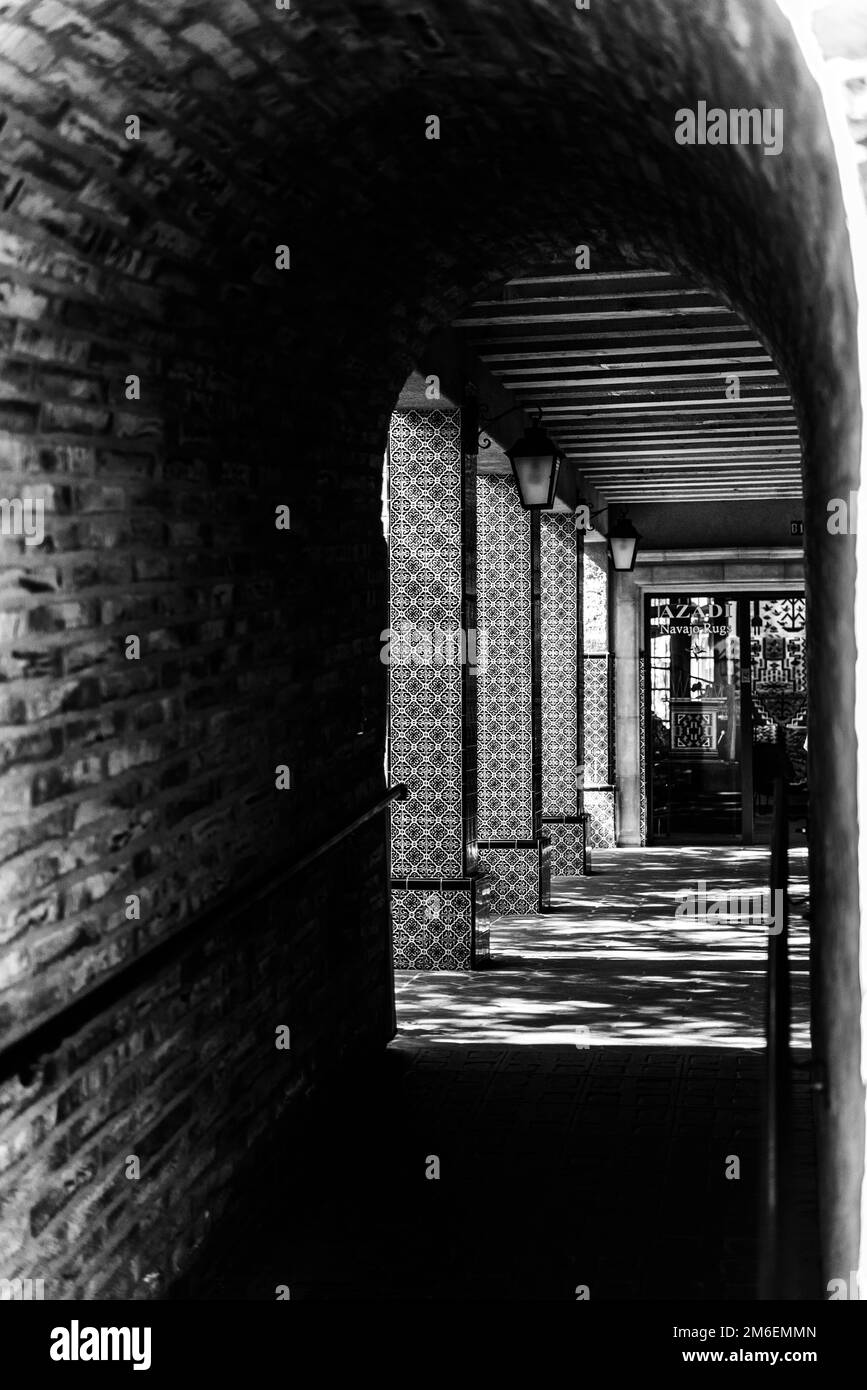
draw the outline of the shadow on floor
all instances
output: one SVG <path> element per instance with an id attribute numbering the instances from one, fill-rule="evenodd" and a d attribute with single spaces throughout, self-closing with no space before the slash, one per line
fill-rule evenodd
<path id="1" fill-rule="evenodd" d="M 588 1285 L 591 1299 L 753 1299 L 756 1295 L 761 1056 L 727 1049 L 513 1047 L 396 1044 L 374 1065 L 329 1094 L 303 1128 L 280 1139 L 270 1180 L 260 1173 L 257 1217 L 242 1202 L 221 1233 L 223 1241 L 173 1296 L 272 1301 L 278 1285 L 288 1286 L 295 1300 L 575 1300 L 578 1285 Z M 804 1221 L 802 1284 L 812 1290 L 815 1255 L 810 1213 Z M 427 1178 L 433 1156 L 439 1160 L 439 1179 Z M 728 1179 L 734 1156 L 740 1162 L 740 1179 Z"/>
<path id="2" fill-rule="evenodd" d="M 552 913 L 498 919 L 491 924 L 491 963 L 475 972 L 398 971 L 395 978 L 400 1036 L 414 1041 L 517 1044 L 682 1045 L 742 1049 L 764 1047 L 767 933 L 760 925 L 749 925 L 732 913 L 707 920 L 675 914 L 685 892 L 737 894 L 752 893 L 760 900 L 767 872 L 767 851 L 753 848 L 664 848 L 593 853 L 593 877 L 554 880 Z M 792 1041 L 797 1047 L 809 1045 L 809 929 L 802 911 L 807 894 L 806 853 L 801 849 L 792 853 L 791 880 L 790 958 L 792 970 Z"/>

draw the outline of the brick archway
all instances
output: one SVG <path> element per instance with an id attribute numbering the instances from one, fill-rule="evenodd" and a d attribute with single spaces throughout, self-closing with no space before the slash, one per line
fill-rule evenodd
<path id="1" fill-rule="evenodd" d="M 0 154 L 4 185 L 0 321 L 6 376 L 0 448 L 6 493 L 45 501 L 47 545 L 32 549 L 3 537 L 8 574 L 2 722 L 14 727 L 5 774 L 10 953 L 0 1016 L 13 1032 L 187 919 L 249 869 L 346 820 L 380 790 L 385 704 L 378 635 L 386 623 L 386 558 L 379 524 L 381 453 L 391 407 L 427 336 L 488 285 L 582 244 L 687 271 L 716 290 L 756 328 L 791 385 L 804 449 L 808 600 L 824 621 L 811 623 L 812 751 L 819 774 L 812 850 L 815 910 L 834 937 L 816 965 L 835 1010 L 819 1023 L 833 1060 L 836 1136 L 847 1145 L 846 1198 L 849 1205 L 862 1168 L 849 1123 L 859 1096 L 856 812 L 850 753 L 854 728 L 854 543 L 826 534 L 825 501 L 857 487 L 861 442 L 853 277 L 835 154 L 818 92 L 787 22 L 771 0 L 660 0 L 579 10 L 544 0 L 458 8 L 446 28 L 439 5 L 399 14 L 385 1 L 318 0 L 315 12 L 148 0 L 133 7 L 89 2 L 81 11 L 25 0 L 3 9 Z M 297 978 L 316 982 L 340 1026 L 309 1022 L 303 1075 L 386 1033 L 385 874 L 380 841 L 367 834 L 350 854 L 346 890 L 314 884 L 292 911 L 298 942 L 319 931 Z M 674 111 L 698 103 L 785 108 L 785 150 L 681 148 L 673 140 Z M 146 926 L 116 925 L 126 893 L 145 896 Z M 292 767 L 294 795 L 273 796 L 275 763 Z M 142 635 L 146 661 L 133 668 L 123 648 L 129 633 Z M 284 1081 L 263 1088 L 262 1114 L 281 1107 Z M 355 913 L 368 930 L 343 940 L 339 918 Z M 292 509 L 290 536 L 274 532 L 274 506 Z M 840 1231 L 832 1256 L 844 1263 L 853 1251 Z M 425 138 L 429 115 L 440 117 L 440 140 Z M 275 268 L 279 246 L 288 247 L 291 269 Z M 254 1009 L 257 985 L 249 979 L 243 1008 Z"/>

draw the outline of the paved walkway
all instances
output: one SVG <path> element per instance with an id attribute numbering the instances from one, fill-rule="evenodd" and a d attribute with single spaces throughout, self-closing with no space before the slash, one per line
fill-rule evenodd
<path id="1" fill-rule="evenodd" d="M 557 911 L 547 917 L 498 924 L 493 969 L 472 976 L 400 974 L 397 984 L 400 1035 L 382 1056 L 322 1099 L 316 1112 L 273 1143 L 276 1178 L 259 1183 L 259 1216 L 238 1205 L 234 1248 L 210 1253 L 184 1296 L 273 1301 L 276 1286 L 288 1284 L 293 1300 L 573 1301 L 583 1285 L 592 1299 L 754 1299 L 756 1288 L 762 1065 L 763 934 L 744 928 L 713 928 L 673 918 L 673 892 L 706 878 L 709 888 L 740 885 L 742 873 L 760 887 L 768 852 L 623 851 L 594 858 L 598 876 L 556 884 Z M 795 1162 L 802 1201 L 796 1279 L 798 1297 L 818 1298 L 812 1128 L 806 1080 L 798 1082 Z M 799 1036 L 805 1036 L 804 923 L 795 929 Z"/>
<path id="2" fill-rule="evenodd" d="M 705 882 L 707 893 L 761 892 L 767 879 L 768 849 L 701 846 L 694 848 L 594 851 L 591 877 L 555 880 L 552 912 L 537 917 L 500 919 L 491 926 L 491 969 L 469 973 L 397 972 L 398 1021 L 401 1038 L 418 1042 L 612 1044 L 651 1044 L 746 1049 L 764 1046 L 764 990 L 767 936 L 762 927 L 702 921 L 675 915 L 679 895 Z M 792 851 L 790 946 L 793 992 L 793 1043 L 809 1045 L 808 924 L 799 914 L 808 893 L 806 849 Z"/>

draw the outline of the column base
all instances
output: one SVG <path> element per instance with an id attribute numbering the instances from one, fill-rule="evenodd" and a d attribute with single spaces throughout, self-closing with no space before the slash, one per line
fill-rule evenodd
<path id="1" fill-rule="evenodd" d="M 547 910 L 550 906 L 551 847 L 549 838 L 545 835 L 536 839 L 520 840 L 482 840 L 478 842 L 480 860 L 492 879 L 491 911 L 493 915 L 528 915 Z"/>
<path id="2" fill-rule="evenodd" d="M 487 874 L 479 873 L 464 878 L 448 879 L 392 879 L 391 886 L 394 968 L 436 971 L 462 971 L 485 967 L 490 958 L 489 929 L 492 882 Z"/>
<path id="3" fill-rule="evenodd" d="M 544 833 L 551 839 L 551 877 L 565 877 L 582 876 L 586 874 L 585 829 L 586 813 L 576 816 L 543 818 Z"/>
<path id="4" fill-rule="evenodd" d="M 588 850 L 597 849 L 611 849 L 616 847 L 615 808 L 615 786 L 607 786 L 583 790 L 583 805 L 587 816 L 586 835 L 586 845 Z"/>

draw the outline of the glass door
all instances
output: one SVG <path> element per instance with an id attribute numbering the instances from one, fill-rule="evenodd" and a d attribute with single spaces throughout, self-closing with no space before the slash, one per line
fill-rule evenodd
<path id="1" fill-rule="evenodd" d="M 645 757 L 648 799 L 648 839 L 694 843 L 731 840 L 767 842 L 770 833 L 774 777 L 780 773 L 780 729 L 784 748 L 782 771 L 788 781 L 790 818 L 805 819 L 807 808 L 807 759 L 806 606 L 803 594 L 694 595 L 671 593 L 645 599 L 645 652 L 648 674 Z"/>
<path id="2" fill-rule="evenodd" d="M 737 599 L 710 594 L 672 594 L 647 598 L 645 651 L 648 657 L 649 691 L 647 763 L 649 770 L 649 834 L 652 839 L 702 840 L 739 839 L 742 831 L 742 740 L 741 671 Z"/>

